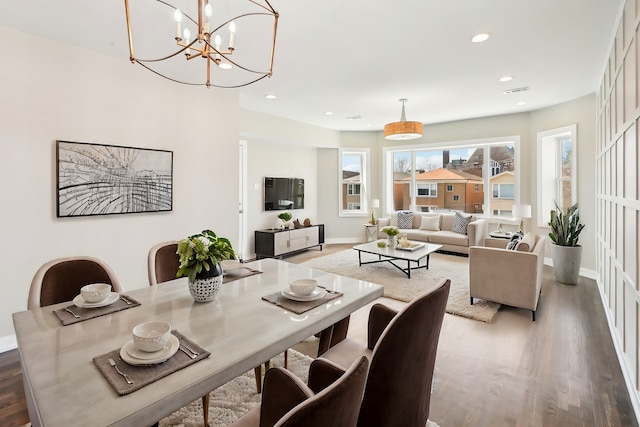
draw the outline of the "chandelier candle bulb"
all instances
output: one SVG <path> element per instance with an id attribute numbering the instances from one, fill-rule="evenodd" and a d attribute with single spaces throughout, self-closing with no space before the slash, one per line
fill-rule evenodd
<path id="1" fill-rule="evenodd" d="M 180 10 L 175 8 L 174 17 L 176 24 L 176 40 L 180 41 L 181 39 L 181 28 L 182 14 Z"/>
<path id="2" fill-rule="evenodd" d="M 218 35 L 216 35 L 214 39 L 215 44 L 215 48 L 218 52 L 220 51 L 221 41 L 221 37 Z M 219 53 L 216 53 L 215 55 L 215 59 L 218 60 L 222 59 L 221 58 Z"/>
<path id="3" fill-rule="evenodd" d="M 233 20 L 230 24 L 229 29 L 230 35 L 229 46 L 229 50 L 232 51 L 234 50 L 235 41 L 236 25 L 234 21 Z"/>

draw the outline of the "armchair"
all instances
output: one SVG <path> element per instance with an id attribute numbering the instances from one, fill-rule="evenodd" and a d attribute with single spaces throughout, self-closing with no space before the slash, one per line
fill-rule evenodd
<path id="1" fill-rule="evenodd" d="M 532 320 L 535 321 L 535 315 L 541 290 L 545 245 L 547 238 L 542 235 L 534 237 L 535 242 L 531 251 L 509 250 L 501 248 L 475 246 L 470 248 L 469 259 L 469 281 L 470 303 L 473 304 L 474 298 L 478 298 L 532 311 Z"/>

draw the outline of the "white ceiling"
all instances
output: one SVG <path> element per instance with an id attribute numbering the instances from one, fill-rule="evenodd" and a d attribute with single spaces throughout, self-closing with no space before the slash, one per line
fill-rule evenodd
<path id="1" fill-rule="evenodd" d="M 622 0 L 377 0 L 269 0 L 280 14 L 273 77 L 239 90 L 241 107 L 336 130 L 380 130 L 386 123 L 400 119 L 400 98 L 408 98 L 406 119 L 427 124 L 533 110 L 573 99 L 597 91 L 612 38 L 612 33 Z M 4 1 L 0 10 L 0 25 L 129 60 L 123 0 L 31 0 L 27 1 Z M 484 43 L 472 44 L 470 38 L 478 32 L 489 32 L 492 37 Z M 155 0 L 129 0 L 134 8 L 155 4 Z M 239 26 L 237 40 L 250 40 L 249 29 Z M 183 10 L 195 0 L 167 0 Z M 530 87 L 526 93 L 504 95 L 504 89 Z M 501 83 L 497 78 L 506 75 L 515 76 L 511 82 Z M 266 93 L 278 95 L 276 100 L 264 99 Z M 157 29 L 165 23 L 146 22 Z M 168 37 L 173 37 L 173 27 L 167 26 Z M 515 106 L 518 101 L 527 102 L 524 106 Z M 149 79 L 160 78 L 149 72 Z M 362 116 L 356 120 L 347 117 Z"/>

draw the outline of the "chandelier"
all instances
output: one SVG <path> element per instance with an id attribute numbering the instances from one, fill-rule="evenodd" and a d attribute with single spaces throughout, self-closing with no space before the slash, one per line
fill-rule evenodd
<path id="1" fill-rule="evenodd" d="M 407 102 L 407 99 L 400 99 L 402 106 L 401 118 L 399 122 L 394 122 L 384 125 L 384 133 L 385 139 L 392 140 L 407 140 L 419 138 L 423 136 L 423 124 L 419 122 L 406 121 L 405 108 L 404 104 Z"/>
<path id="2" fill-rule="evenodd" d="M 136 63 L 158 75 L 175 82 L 190 85 L 202 85 L 207 87 L 234 88 L 246 86 L 272 76 L 272 72 L 279 13 L 274 10 L 268 0 L 175 0 L 184 6 L 179 8 L 161 0 L 132 1 L 132 11 L 128 0 L 124 0 L 131 63 Z M 147 57 L 142 59 L 134 54 L 134 35 L 142 37 L 136 40 L 136 45 Z"/>

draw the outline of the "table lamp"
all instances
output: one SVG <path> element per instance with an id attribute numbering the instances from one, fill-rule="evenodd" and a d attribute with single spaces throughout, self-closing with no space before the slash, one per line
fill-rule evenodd
<path id="1" fill-rule="evenodd" d="M 371 218 L 371 224 L 376 224 L 375 213 L 375 208 L 378 208 L 380 205 L 380 203 L 379 199 L 372 199 L 371 202 L 372 211 Z"/>
<path id="2" fill-rule="evenodd" d="M 524 218 L 531 218 L 531 205 L 513 205 L 512 213 L 513 217 L 520 220 L 518 231 L 524 235 L 525 233 Z"/>

